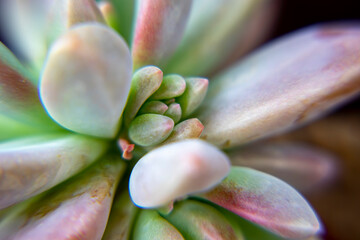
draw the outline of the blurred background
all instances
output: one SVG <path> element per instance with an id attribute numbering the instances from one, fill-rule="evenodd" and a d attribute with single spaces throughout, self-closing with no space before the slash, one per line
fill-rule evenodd
<path id="1" fill-rule="evenodd" d="M 328 240 L 353 240 L 360 239 L 360 222 L 358 218 L 360 215 L 360 99 L 359 97 L 342 107 L 325 118 L 289 134 L 275 137 L 266 141 L 276 141 L 280 142 L 289 140 L 314 145 L 321 149 L 332 152 L 339 160 L 337 164 L 338 173 L 331 185 L 315 191 L 303 193 L 315 208 L 324 224 L 326 231 L 323 237 Z M 267 41 L 292 31 L 315 23 L 344 20 L 356 20 L 360 22 L 360 0 L 344 0 L 340 1 L 332 0 L 318 0 L 314 1 L 306 0 L 285 0 L 280 2 L 280 9 L 274 27 Z M 9 45 L 4 32 L 0 28 L 0 40 L 7 45 Z"/>
<path id="2" fill-rule="evenodd" d="M 339 159 L 337 166 L 338 174 L 330 186 L 325 187 L 312 192 L 304 193 L 305 197 L 309 200 L 318 213 L 325 226 L 325 231 L 324 238 L 328 240 L 351 240 L 360 239 L 360 223 L 359 219 L 360 213 L 360 98 L 358 97 L 348 104 L 327 117 L 313 123 L 292 133 L 274 138 L 271 140 L 280 141 L 289 140 L 306 143 L 317 146 L 318 148 L 330 151 Z M 360 22 L 360 0 L 345 0 L 341 1 L 325 0 L 318 0 L 314 1 L 306 0 L 297 0 L 287 1 L 285 0 L 281 2 L 281 9 L 271 38 L 275 38 L 296 29 L 316 23 L 332 21 L 353 20 Z"/>

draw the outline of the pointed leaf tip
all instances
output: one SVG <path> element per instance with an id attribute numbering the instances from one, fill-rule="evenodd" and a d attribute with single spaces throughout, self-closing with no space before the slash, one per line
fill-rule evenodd
<path id="1" fill-rule="evenodd" d="M 311 207 L 301 195 L 293 188 L 284 182 L 272 176 L 249 168 L 239 167 L 232 167 L 231 171 L 227 178 L 212 191 L 205 193 L 200 196 L 213 202 L 235 213 L 244 218 L 256 223 L 285 238 L 305 238 L 316 234 L 320 227 L 319 221 Z"/>

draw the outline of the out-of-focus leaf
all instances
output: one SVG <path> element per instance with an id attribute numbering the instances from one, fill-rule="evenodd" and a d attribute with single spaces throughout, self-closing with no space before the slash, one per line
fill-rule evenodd
<path id="1" fill-rule="evenodd" d="M 227 58 L 234 50 L 244 36 L 249 30 L 247 26 L 252 15 L 265 1 L 261 0 L 225 0 L 221 1 L 215 0 L 195 0 L 193 4 L 188 24 L 185 31 L 185 36 L 175 54 L 168 64 L 164 68 L 165 71 L 171 73 L 172 71 L 185 76 L 194 75 L 205 75 L 211 71 L 219 64 Z"/>
<path id="2" fill-rule="evenodd" d="M 50 188 L 82 170 L 93 162 L 105 151 L 107 144 L 101 140 L 74 134 L 63 135 L 47 135 L 31 137 L 11 141 L 0 144 L 0 208 L 4 208 L 10 205 L 33 196 Z"/>
<path id="3" fill-rule="evenodd" d="M 215 145 L 226 148 L 241 144 L 296 127 L 316 118 L 357 95 L 360 89 L 360 46 L 358 42 L 360 35 L 360 27 L 356 25 L 337 24 L 333 25 L 323 25 L 307 28 L 298 32 L 284 37 L 264 47 L 245 60 L 219 76 L 210 84 L 209 91 L 198 116 L 205 127 L 202 137 Z"/>
<path id="4" fill-rule="evenodd" d="M 337 160 L 334 156 L 319 149 L 302 144 L 288 143 L 260 143 L 252 146 L 231 150 L 227 153 L 233 165 L 253 168 L 263 172 L 266 172 L 283 180 L 301 192 L 307 192 L 319 190 L 334 179 L 337 174 Z"/>
<path id="5" fill-rule="evenodd" d="M 31 132 L 37 132 L 56 129 L 56 127 L 43 109 L 39 99 L 36 87 L 31 82 L 35 82 L 34 77 L 2 43 L 0 43 L 0 139 L 24 135 Z M 17 127 L 21 127 L 18 130 Z M 22 130 L 26 130 L 23 133 Z"/>
<path id="6" fill-rule="evenodd" d="M 40 196 L 20 204 L 10 211 L 7 214 L 0 222 L 0 239 L 21 240 L 36 239 L 41 240 L 56 239 L 60 240 L 73 239 L 80 239 L 95 240 L 100 239 L 104 232 L 108 218 L 115 190 L 120 177 L 124 171 L 125 165 L 118 156 L 106 156 L 97 164 L 80 175 L 51 190 Z"/>
<path id="7" fill-rule="evenodd" d="M 134 69 L 147 65 L 156 65 L 160 66 L 175 50 L 182 37 L 189 13 L 192 2 L 192 0 L 138 0 L 136 23 L 134 31 L 134 36 L 132 44 L 132 53 L 134 64 Z"/>

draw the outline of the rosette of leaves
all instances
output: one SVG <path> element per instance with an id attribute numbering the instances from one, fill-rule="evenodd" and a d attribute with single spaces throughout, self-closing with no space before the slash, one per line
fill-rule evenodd
<path id="1" fill-rule="evenodd" d="M 306 123 L 350 99 L 359 92 L 360 65 L 360 27 L 355 25 L 338 24 L 314 26 L 283 37 L 263 47 L 248 57 L 208 80 L 209 74 L 256 42 L 268 26 L 269 21 L 263 18 L 274 2 L 261 1 L 171 0 L 154 0 L 99 2 L 88 0 L 44 1 L 11 0 L 2 5 L 3 21 L 17 50 L 17 57 L 1 43 L 0 48 L 0 208 L 0 239 L 260 239 L 307 238 L 318 234 L 320 224 L 315 213 L 303 197 L 289 185 L 277 178 L 247 166 L 277 172 L 291 171 L 296 183 L 318 184 L 330 171 L 328 160 L 332 158 L 325 153 L 291 144 L 285 145 L 259 146 L 249 155 L 246 147 L 237 147 Z M 260 154 L 274 156 L 268 161 L 258 161 Z"/>

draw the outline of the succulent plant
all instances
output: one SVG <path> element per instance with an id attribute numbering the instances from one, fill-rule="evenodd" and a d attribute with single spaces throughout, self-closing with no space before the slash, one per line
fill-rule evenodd
<path id="1" fill-rule="evenodd" d="M 360 67 L 360 26 L 345 24 L 333 24 L 313 26 L 281 38 L 268 44 L 229 68 L 214 75 L 219 68 L 257 41 L 268 22 L 263 20 L 252 25 L 273 3 L 265 1 L 167 0 L 115 0 L 111 2 L 97 2 L 90 0 L 8 0 L 2 7 L 5 23 L 18 52 L 16 57 L 4 44 L 0 45 L 0 208 L 0 239 L 290 239 L 302 239 L 315 236 L 321 230 L 319 220 L 309 204 L 296 190 L 282 180 L 253 168 L 283 171 L 294 165 L 293 176 L 304 176 L 294 182 L 316 184 L 326 176 L 330 156 L 318 151 L 293 145 L 277 144 L 248 148 L 246 144 L 307 123 L 357 95 L 359 91 Z M 246 161 L 275 153 L 275 161 Z"/>

